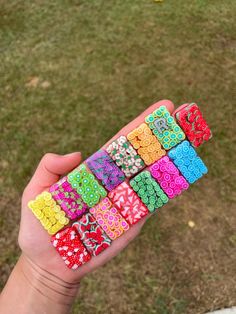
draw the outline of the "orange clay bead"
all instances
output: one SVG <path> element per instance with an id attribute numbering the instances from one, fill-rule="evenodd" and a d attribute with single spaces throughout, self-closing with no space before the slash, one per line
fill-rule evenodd
<path id="1" fill-rule="evenodd" d="M 152 133 L 151 129 L 144 123 L 141 124 L 141 125 L 128 134 L 127 138 L 138 152 L 138 153 L 144 161 L 146 165 L 150 165 L 159 159 L 166 154 L 165 150 L 163 150 L 159 142 L 155 136 Z"/>

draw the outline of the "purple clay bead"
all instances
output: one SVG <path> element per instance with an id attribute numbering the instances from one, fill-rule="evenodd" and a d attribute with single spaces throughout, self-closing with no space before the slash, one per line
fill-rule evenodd
<path id="1" fill-rule="evenodd" d="M 101 180 L 105 188 L 109 191 L 113 190 L 113 189 L 125 180 L 125 178 L 124 174 L 118 167 L 109 155 L 105 150 L 100 150 L 94 154 L 87 159 L 86 162 L 88 166 L 93 173 L 97 178 L 97 179 Z"/>

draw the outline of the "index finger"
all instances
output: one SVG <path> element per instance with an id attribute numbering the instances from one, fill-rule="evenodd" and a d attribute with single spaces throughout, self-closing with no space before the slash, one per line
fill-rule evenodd
<path id="1" fill-rule="evenodd" d="M 170 113 L 172 114 L 174 111 L 174 104 L 169 100 L 163 100 L 159 101 L 150 106 L 144 111 L 136 118 L 125 126 L 115 135 L 105 144 L 104 144 L 102 148 L 104 148 L 106 147 L 112 142 L 120 136 L 122 135 L 126 136 L 134 129 L 140 125 L 140 124 L 145 122 L 145 117 L 152 113 L 153 111 L 161 106 L 165 106 Z"/>

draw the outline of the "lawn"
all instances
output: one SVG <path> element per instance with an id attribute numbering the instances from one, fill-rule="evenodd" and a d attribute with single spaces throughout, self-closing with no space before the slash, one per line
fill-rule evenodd
<path id="1" fill-rule="evenodd" d="M 236 280 L 236 221 L 233 189 L 235 185 L 235 149 L 232 145 L 235 134 L 233 117 L 236 113 L 233 101 L 235 86 L 235 53 L 236 47 L 235 32 L 236 0 L 230 0 L 165 0 L 161 3 L 149 0 L 87 1 L 83 0 L 57 1 L 2 0 L 0 6 L 0 97 L 1 141 L 0 238 L 0 264 L 1 286 L 3 286 L 20 253 L 17 244 L 20 215 L 20 196 L 41 157 L 46 152 L 66 153 L 81 150 L 85 158 L 94 152 L 123 126 L 154 102 L 161 99 L 170 99 L 177 105 L 193 101 L 199 104 L 213 131 L 214 138 L 198 150 L 209 169 L 209 174 L 164 208 L 145 225 L 139 237 L 123 252 L 108 264 L 83 280 L 73 313 L 160 314 L 196 314 L 236 304 L 235 284 Z M 195 227 L 189 227 L 188 221 L 194 221 Z"/>

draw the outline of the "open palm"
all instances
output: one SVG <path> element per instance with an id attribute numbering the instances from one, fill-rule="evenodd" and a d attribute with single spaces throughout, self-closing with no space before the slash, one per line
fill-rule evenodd
<path id="1" fill-rule="evenodd" d="M 19 244 L 23 252 L 33 264 L 37 265 L 48 272 L 60 278 L 65 281 L 76 282 L 89 272 L 104 264 L 126 247 L 138 234 L 149 215 L 142 219 L 119 238 L 112 242 L 112 245 L 96 257 L 92 257 L 90 261 L 75 271 L 67 268 L 59 255 L 50 242 L 50 237 L 29 209 L 27 205 L 30 200 L 34 199 L 37 195 L 46 190 L 53 184 L 58 181 L 61 176 L 71 171 L 81 163 L 81 155 L 78 151 L 77 152 L 62 156 L 49 153 L 44 156 L 40 162 L 31 180 L 24 191 L 22 199 L 21 222 L 19 236 Z M 165 105 L 170 112 L 173 112 L 174 105 L 169 100 L 163 100 L 151 106 L 138 117 L 126 126 L 113 138 L 105 145 L 108 144 L 120 135 L 126 135 L 132 130 L 144 121 L 144 117 L 160 106 Z"/>

